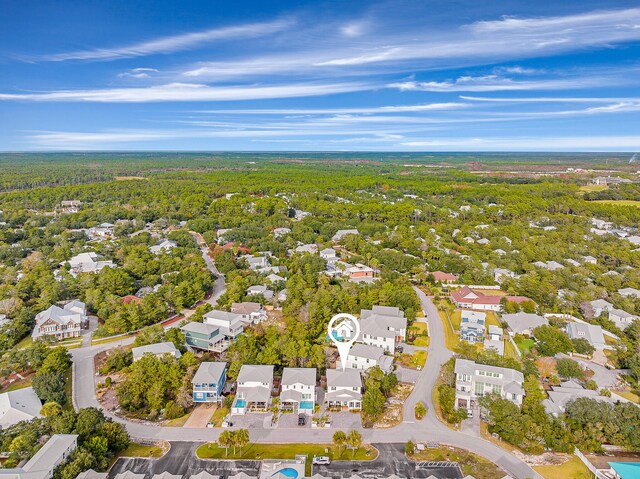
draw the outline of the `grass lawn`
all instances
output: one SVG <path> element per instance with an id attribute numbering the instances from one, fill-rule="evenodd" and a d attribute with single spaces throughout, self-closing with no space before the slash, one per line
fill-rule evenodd
<path id="1" fill-rule="evenodd" d="M 450 322 L 447 318 L 446 313 L 442 311 L 438 311 L 442 322 L 445 335 L 445 344 L 448 349 L 454 351 L 459 347 L 460 342 L 459 337 L 451 328 Z"/>
<path id="2" fill-rule="evenodd" d="M 321 456 L 329 456 L 332 461 L 349 460 L 356 460 L 360 461 L 373 460 L 377 458 L 378 452 L 373 446 L 366 444 L 356 450 L 354 457 L 352 450 L 344 448 L 340 449 L 332 445 L 306 444 L 250 444 L 243 449 L 241 454 L 239 448 L 234 455 L 233 448 L 229 448 L 227 456 L 224 448 L 214 443 L 208 443 L 199 447 L 196 452 L 197 457 L 201 459 L 237 459 L 258 460 L 267 458 L 272 459 L 294 459 L 296 455 L 308 455 L 306 475 L 311 475 L 311 460 L 314 455 Z"/>
<path id="3" fill-rule="evenodd" d="M 507 339 L 508 340 L 503 340 L 505 346 L 504 347 L 504 356 L 510 358 L 519 359 L 520 357 L 512 343 Z"/>
<path id="4" fill-rule="evenodd" d="M 186 422 L 190 416 L 192 412 L 191 410 L 190 412 L 186 414 L 181 417 L 174 419 L 168 421 L 166 425 L 169 427 L 183 427 Z"/>
<path id="5" fill-rule="evenodd" d="M 592 202 L 598 203 L 602 203 L 614 205 L 625 206 L 631 206 L 640 207 L 640 201 L 628 200 L 596 200 Z"/>
<path id="6" fill-rule="evenodd" d="M 70 366 L 65 373 L 65 392 L 66 402 L 63 409 L 68 410 L 73 410 L 72 386 L 73 384 L 72 368 Z"/>
<path id="7" fill-rule="evenodd" d="M 419 321 L 415 321 L 408 329 L 409 329 L 409 331 L 413 332 L 417 335 L 425 334 L 427 331 L 427 323 Z"/>
<path id="8" fill-rule="evenodd" d="M 425 347 L 429 346 L 430 342 L 430 341 L 429 337 L 425 336 L 418 336 L 411 344 L 415 346 Z"/>
<path id="9" fill-rule="evenodd" d="M 514 340 L 519 348 L 523 355 L 525 355 L 529 354 L 530 350 L 533 346 L 535 342 L 533 341 L 535 340 L 528 338 L 530 339 L 525 339 L 518 341 L 519 340 Z"/>
<path id="10" fill-rule="evenodd" d="M 3 393 L 16 390 L 22 389 L 28 387 L 32 385 L 32 381 L 33 375 L 30 375 L 23 380 L 19 380 L 14 382 L 10 385 L 4 389 L 0 391 L 1 392 Z"/>
<path id="11" fill-rule="evenodd" d="M 229 413 L 229 409 L 223 406 L 224 407 L 218 407 L 214 412 L 211 417 L 210 422 L 214 423 L 216 427 L 220 427 L 224 419 L 227 415 Z"/>
<path id="12" fill-rule="evenodd" d="M 487 311 L 486 314 L 486 325 L 488 326 L 492 325 L 496 326 L 501 327 L 501 326 L 494 311 Z"/>
<path id="13" fill-rule="evenodd" d="M 472 475 L 477 479 L 492 479 L 504 476 L 506 474 L 500 468 L 491 462 L 477 455 L 461 449 L 450 447 L 441 447 L 417 452 L 410 458 L 416 461 L 450 461 L 459 462 L 463 475 Z"/>
<path id="14" fill-rule="evenodd" d="M 160 457 L 164 455 L 165 451 L 162 446 L 158 444 L 152 445 L 145 445 L 132 442 L 125 450 L 117 454 L 117 457 L 151 457 L 156 458 Z"/>
<path id="15" fill-rule="evenodd" d="M 426 362 L 427 355 L 427 351 L 419 350 L 421 351 L 416 351 L 411 355 L 405 353 L 399 356 L 398 361 L 402 366 L 410 368 L 415 368 L 419 365 L 422 369 Z"/>
<path id="16" fill-rule="evenodd" d="M 640 391 L 626 391 L 622 392 L 615 392 L 619 395 L 637 404 L 640 404 Z"/>
<path id="17" fill-rule="evenodd" d="M 129 334 L 127 335 L 123 335 L 112 337 L 108 337 L 92 339 L 91 341 L 91 345 L 103 344 L 118 341 L 124 339 L 131 336 L 136 336 L 133 334 Z"/>
<path id="18" fill-rule="evenodd" d="M 599 185 L 591 184 L 589 185 L 584 185 L 579 188 L 579 191 L 588 192 L 599 191 L 603 191 L 609 188 L 608 187 L 607 185 Z"/>
<path id="19" fill-rule="evenodd" d="M 546 479 L 592 479 L 593 475 L 581 461 L 578 457 L 572 455 L 572 458 L 564 464 L 551 466 L 536 466 L 532 468 Z"/>
<path id="20" fill-rule="evenodd" d="M 30 347 L 33 344 L 33 340 L 31 336 L 32 335 L 28 335 L 19 342 L 16 346 L 17 349 L 22 349 Z"/>

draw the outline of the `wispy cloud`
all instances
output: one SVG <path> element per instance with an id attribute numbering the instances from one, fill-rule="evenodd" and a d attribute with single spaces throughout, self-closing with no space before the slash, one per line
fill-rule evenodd
<path id="1" fill-rule="evenodd" d="M 146 87 L 56 91 L 39 93 L 0 94 L 0 100 L 47 102 L 86 102 L 119 103 L 170 102 L 197 101 L 225 101 L 288 98 L 323 95 L 358 91 L 370 89 L 371 85 L 360 83 L 322 84 L 288 84 L 284 85 L 210 86 L 202 84 L 182 83 L 174 83 L 163 85 Z"/>
<path id="2" fill-rule="evenodd" d="M 118 77 L 123 78 L 133 78 L 140 79 L 149 78 L 151 73 L 158 73 L 159 70 L 152 68 L 135 68 L 128 71 L 118 74 Z"/>
<path id="3" fill-rule="evenodd" d="M 187 50 L 212 42 L 260 37 L 281 31 L 292 24 L 291 20 L 285 19 L 281 19 L 270 22 L 262 23 L 251 23 L 240 25 L 215 28 L 202 31 L 163 37 L 123 46 L 111 48 L 101 48 L 46 55 L 40 58 L 40 60 L 55 62 L 73 60 L 95 60 L 104 61 L 125 58 L 138 57 L 156 54 L 164 54 Z"/>
<path id="4" fill-rule="evenodd" d="M 409 105 L 399 105 L 372 107 L 348 108 L 300 108 L 278 109 L 233 109 L 205 110 L 199 111 L 196 113 L 212 113 L 242 115 L 297 115 L 342 114 L 367 114 L 382 113 L 415 112 L 440 111 L 454 110 L 469 107 L 470 103 L 456 102 L 446 102 L 442 103 L 432 103 Z"/>
<path id="5" fill-rule="evenodd" d="M 428 81 L 424 82 L 416 81 L 408 81 L 391 83 L 387 87 L 396 88 L 402 91 L 456 92 L 461 91 L 478 92 L 501 91 L 555 90 L 563 90 L 598 87 L 615 83 L 617 79 L 602 77 L 591 77 L 555 79 L 516 80 L 496 75 L 477 76 L 463 76 L 451 81 Z"/>

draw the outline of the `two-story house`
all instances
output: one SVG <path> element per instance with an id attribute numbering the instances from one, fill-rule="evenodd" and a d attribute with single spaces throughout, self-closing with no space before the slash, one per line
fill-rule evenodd
<path id="1" fill-rule="evenodd" d="M 461 340 L 471 343 L 483 342 L 485 338 L 485 332 L 486 314 L 478 311 L 462 310 L 461 312 L 460 335 Z"/>
<path id="2" fill-rule="evenodd" d="M 86 308 L 84 303 L 77 300 L 73 300 L 61 307 L 54 305 L 50 306 L 48 309 L 37 314 L 35 320 L 36 323 L 31 337 L 35 340 L 45 336 L 49 336 L 54 337 L 58 340 L 80 336 L 83 328 L 87 327 L 88 319 L 86 315 Z"/>
<path id="3" fill-rule="evenodd" d="M 159 342 L 161 343 L 156 343 L 132 348 L 133 363 L 139 360 L 146 354 L 150 354 L 160 358 L 167 354 L 178 359 L 182 356 L 180 351 L 175 346 L 173 342 Z"/>
<path id="4" fill-rule="evenodd" d="M 406 340 L 407 319 L 404 317 L 404 313 L 397 308 L 384 306 L 374 306 L 371 310 L 362 309 L 360 314 L 361 336 L 358 340 L 362 343 L 383 348 L 387 352 L 393 353 L 397 342 L 401 342 Z"/>
<path id="5" fill-rule="evenodd" d="M 240 315 L 244 325 L 248 326 L 253 324 L 257 324 L 267 319 L 267 313 L 262 305 L 256 302 L 242 302 L 240 303 L 232 303 L 231 310 L 232 313 Z"/>
<path id="6" fill-rule="evenodd" d="M 345 367 L 360 370 L 367 370 L 372 367 L 378 366 L 385 372 L 391 372 L 393 365 L 393 357 L 385 355 L 384 349 L 371 345 L 356 343 L 351 348 L 347 357 Z"/>
<path id="7" fill-rule="evenodd" d="M 325 405 L 330 409 L 335 409 L 360 410 L 362 405 L 362 399 L 363 385 L 360 371 L 348 368 L 343 371 L 340 369 L 326 369 L 327 392 L 325 396 Z"/>
<path id="8" fill-rule="evenodd" d="M 225 362 L 202 362 L 192 380 L 193 398 L 193 402 L 217 402 L 222 400 L 222 393 L 226 379 L 226 375 L 227 367 Z"/>
<path id="9" fill-rule="evenodd" d="M 289 410 L 300 413 L 313 414 L 316 401 L 316 394 L 315 390 L 316 384 L 316 368 L 292 368 L 284 367 L 281 383 L 280 405 L 282 409 Z"/>
<path id="10" fill-rule="evenodd" d="M 220 337 L 214 345 L 213 351 L 220 352 L 224 352 L 235 339 L 239 335 L 244 331 L 244 327 L 242 315 L 236 313 L 217 310 L 213 310 L 203 315 L 203 323 L 217 327 Z"/>
<path id="11" fill-rule="evenodd" d="M 269 408 L 271 401 L 271 395 L 273 387 L 273 379 L 274 365 L 243 365 L 240 370 L 237 379 L 236 397 L 232 406 L 232 414 L 244 414 L 247 412 L 264 412 Z"/>
<path id="12" fill-rule="evenodd" d="M 473 361 L 462 359 L 456 359 L 455 366 L 456 386 L 455 407 L 469 409 L 474 407 L 477 403 L 478 399 L 486 395 L 495 394 L 520 406 L 525 393 L 523 387 L 524 377 L 522 373 L 512 369 L 478 364 Z"/>

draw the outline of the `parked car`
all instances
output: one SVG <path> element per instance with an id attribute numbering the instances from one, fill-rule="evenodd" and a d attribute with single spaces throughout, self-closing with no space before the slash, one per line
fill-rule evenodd
<path id="1" fill-rule="evenodd" d="M 299 414 L 298 419 L 298 426 L 305 426 L 306 424 L 306 415 L 304 414 Z"/>
<path id="2" fill-rule="evenodd" d="M 314 456 L 312 460 L 312 464 L 317 465 L 329 465 L 331 461 L 329 457 L 327 456 Z"/>
<path id="3" fill-rule="evenodd" d="M 228 420 L 224 420 L 222 423 L 221 427 L 226 428 L 228 428 L 233 426 L 233 424 L 232 422 Z"/>
<path id="4" fill-rule="evenodd" d="M 207 424 L 207 428 L 213 428 L 215 427 L 215 423 L 211 422 L 208 422 Z"/>

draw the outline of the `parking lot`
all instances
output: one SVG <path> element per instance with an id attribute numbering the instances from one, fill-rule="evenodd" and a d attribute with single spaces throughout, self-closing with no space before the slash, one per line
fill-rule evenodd
<path id="1" fill-rule="evenodd" d="M 153 475 L 166 472 L 180 476 L 184 479 L 204 471 L 223 479 L 241 472 L 257 478 L 261 462 L 248 460 L 201 460 L 194 455 L 199 443 L 174 442 L 166 455 L 158 459 L 132 458 L 119 458 L 108 473 L 109 479 L 114 479 L 117 474 L 127 471 L 138 474 L 144 474 L 146 479 L 152 479 Z M 462 479 L 462 473 L 456 463 L 417 463 L 407 460 L 404 454 L 404 444 L 373 444 L 379 451 L 379 457 L 373 461 L 338 461 L 325 466 L 313 466 L 312 474 L 318 474 L 335 479 L 346 479 L 355 474 L 368 479 L 376 479 L 394 474 L 402 478 L 415 479 L 425 479 L 432 476 L 438 479 Z"/>

